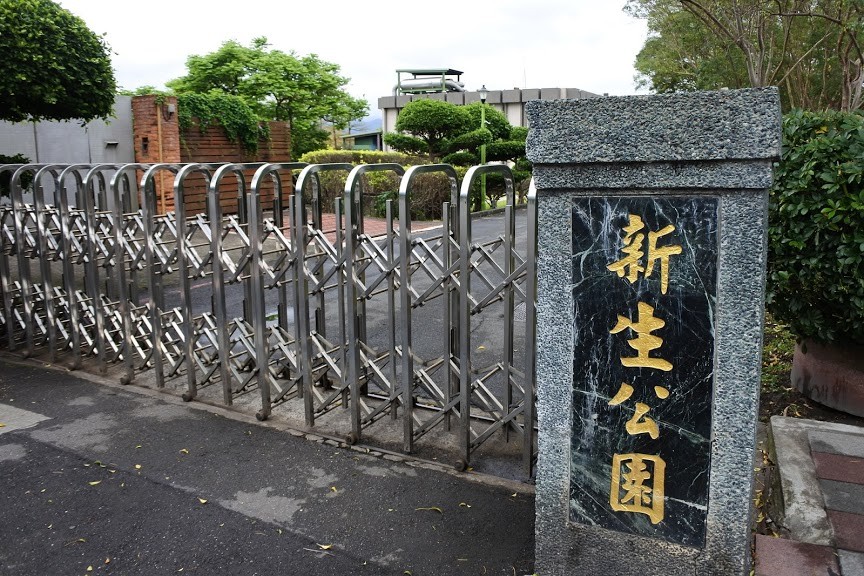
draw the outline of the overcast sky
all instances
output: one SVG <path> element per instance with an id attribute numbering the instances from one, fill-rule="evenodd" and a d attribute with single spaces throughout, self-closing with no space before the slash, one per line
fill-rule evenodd
<path id="1" fill-rule="evenodd" d="M 185 59 L 191 54 L 207 54 L 231 38 L 247 45 L 253 37 L 266 36 L 273 48 L 305 54 L 314 53 L 341 66 L 343 75 L 352 78 L 347 88 L 353 96 L 366 98 L 375 110 L 378 97 L 392 93 L 397 68 L 453 68 L 464 71 L 462 78 L 467 90 L 476 90 L 484 83 L 488 89 L 566 87 L 614 95 L 635 94 L 633 62 L 646 37 L 646 24 L 621 12 L 625 0 L 496 0 L 492 2 L 441 0 L 430 2 L 383 0 L 317 0 L 270 2 L 255 0 L 240 2 L 185 0 L 147 0 L 135 3 L 113 0 L 59 0 L 61 5 L 83 19 L 94 32 L 104 34 L 115 53 L 113 59 L 118 85 L 129 90 L 146 84 L 162 88 L 166 81 L 185 74 Z"/>

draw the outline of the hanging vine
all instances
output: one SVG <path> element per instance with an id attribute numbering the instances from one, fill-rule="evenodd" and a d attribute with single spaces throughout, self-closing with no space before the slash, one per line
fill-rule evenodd
<path id="1" fill-rule="evenodd" d="M 253 154 L 257 151 L 260 138 L 269 138 L 269 129 L 240 97 L 226 94 L 212 93 L 203 94 L 189 93 L 177 95 L 178 120 L 181 130 L 185 131 L 193 127 L 193 118 L 198 120 L 199 129 L 203 132 L 209 127 L 217 124 L 222 126 L 228 139 L 232 142 L 238 142 L 246 152 Z"/>

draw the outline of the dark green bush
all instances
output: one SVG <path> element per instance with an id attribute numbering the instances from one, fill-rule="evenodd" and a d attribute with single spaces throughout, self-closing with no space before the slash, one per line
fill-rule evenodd
<path id="1" fill-rule="evenodd" d="M 404 167 L 429 163 L 426 159 L 401 153 L 363 150 L 317 150 L 302 155 L 299 161 L 314 164 L 334 163 L 365 164 L 395 163 Z M 334 200 L 343 195 L 347 172 L 326 172 L 319 175 L 321 185 L 320 194 L 323 212 L 332 212 L 334 208 Z M 364 196 L 375 195 L 386 192 L 398 193 L 398 177 L 392 172 L 369 173 L 362 178 L 362 189 Z M 304 194 L 307 202 L 311 201 L 311 189 L 305 189 Z M 363 204 L 371 211 L 369 205 L 374 202 L 371 200 Z"/>
<path id="2" fill-rule="evenodd" d="M 0 196 L 9 196 L 11 191 L 11 179 L 14 171 L 6 171 L 0 173 Z M 0 165 L 7 164 L 26 164 L 30 163 L 30 159 L 22 154 L 18 154 L 10 156 L 0 154 Z M 32 182 L 34 173 L 28 172 L 22 176 L 21 181 L 22 185 L 25 189 L 29 188 Z"/>
<path id="3" fill-rule="evenodd" d="M 412 183 L 411 194 L 411 220 L 438 220 L 442 218 L 442 204 L 451 200 L 450 180 L 442 173 L 419 174 Z M 385 191 L 376 196 L 373 205 L 373 215 L 383 218 L 386 214 L 386 200 L 393 200 L 393 212 L 394 218 L 399 215 L 398 198 L 398 181 L 392 190 Z M 464 175 L 466 169 L 455 167 L 459 183 Z"/>
<path id="4" fill-rule="evenodd" d="M 784 144 L 782 157 L 770 195 L 768 285 L 766 304 L 774 317 L 787 324 L 799 338 L 810 338 L 824 342 L 852 342 L 864 344 L 864 181 L 864 116 L 856 113 L 793 111 L 784 118 L 783 129 Z"/>
<path id="5" fill-rule="evenodd" d="M 479 164 L 479 156 L 475 153 L 467 151 L 459 151 L 446 155 L 442 160 L 443 163 L 447 163 L 456 166 L 461 166 L 468 167 Z"/>

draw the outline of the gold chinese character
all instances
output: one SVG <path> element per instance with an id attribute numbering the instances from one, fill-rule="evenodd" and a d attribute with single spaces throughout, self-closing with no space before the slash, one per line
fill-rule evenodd
<path id="1" fill-rule="evenodd" d="M 632 285 L 638 278 L 639 273 L 645 270 L 640 261 L 644 254 L 641 249 L 645 235 L 635 233 L 644 228 L 644 223 L 640 217 L 635 215 L 629 215 L 629 225 L 624 228 L 625 234 L 624 241 L 625 245 L 622 250 L 627 256 L 607 266 L 609 270 L 617 273 L 619 277 L 624 277 L 626 273 L 627 278 Z"/>
<path id="2" fill-rule="evenodd" d="M 668 287 L 669 256 L 682 253 L 682 247 L 679 245 L 673 245 L 657 248 L 657 240 L 661 237 L 670 234 L 676 229 L 671 224 L 656 232 L 649 232 L 648 237 L 648 260 L 645 272 L 645 278 L 650 277 L 653 271 L 655 261 L 660 259 L 661 271 L 661 293 L 666 294 Z"/>
<path id="3" fill-rule="evenodd" d="M 633 436 L 641 434 L 648 434 L 653 439 L 659 438 L 659 428 L 655 420 L 646 416 L 650 409 L 648 405 L 637 401 L 634 414 L 626 423 L 625 428 L 629 435 Z M 632 396 L 634 390 L 632 386 L 622 382 L 620 389 L 608 404 L 613 406 L 618 405 L 627 400 Z"/>
<path id="4" fill-rule="evenodd" d="M 622 383 L 619 390 L 616 394 L 608 403 L 609 405 L 614 406 L 618 405 L 627 400 L 631 397 L 634 391 L 634 388 L 628 384 Z"/>
<path id="5" fill-rule="evenodd" d="M 661 288 L 661 293 L 666 294 L 668 287 L 669 257 L 681 253 L 683 248 L 679 245 L 671 245 L 657 248 L 658 239 L 675 231 L 674 225 L 669 225 L 656 232 L 648 231 L 647 262 L 646 267 L 642 266 L 641 260 L 644 255 L 642 247 L 645 236 L 644 232 L 636 234 L 646 226 L 640 217 L 636 215 L 629 215 L 629 225 L 625 227 L 624 246 L 621 250 L 627 256 L 607 266 L 608 270 L 616 272 L 619 277 L 626 277 L 631 284 L 637 280 L 640 272 L 645 272 L 644 277 L 648 279 L 652 275 L 656 261 L 660 260 Z"/>
<path id="6" fill-rule="evenodd" d="M 631 512 L 645 514 L 650 518 L 652 524 L 657 524 L 664 519 L 665 463 L 658 455 L 633 454 L 613 454 L 610 500 L 610 504 L 613 510 L 620 512 Z"/>
<path id="7" fill-rule="evenodd" d="M 639 301 L 638 306 L 639 321 L 635 322 L 619 314 L 617 324 L 609 332 L 615 334 L 629 328 L 638 334 L 637 338 L 628 340 L 629 346 L 638 352 L 637 357 L 621 357 L 622 364 L 626 367 L 653 368 L 669 372 L 672 368 L 672 364 L 664 359 L 649 357 L 649 352 L 660 347 L 663 342 L 663 338 L 649 334 L 665 326 L 665 321 L 653 316 L 654 307 Z"/>

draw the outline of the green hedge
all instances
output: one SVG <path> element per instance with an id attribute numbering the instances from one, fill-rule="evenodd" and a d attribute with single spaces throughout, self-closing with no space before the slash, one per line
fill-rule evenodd
<path id="1" fill-rule="evenodd" d="M 406 168 L 430 163 L 428 158 L 396 152 L 357 150 L 319 150 L 306 153 L 299 160 L 310 164 L 325 163 L 347 163 L 354 164 L 396 163 Z M 450 200 L 449 180 L 442 174 L 419 175 L 412 186 L 411 218 L 417 220 L 442 219 L 442 204 Z M 376 172 L 365 175 L 362 180 L 365 213 L 380 217 L 385 216 L 387 199 L 394 201 L 393 209 L 394 217 L 398 215 L 398 196 L 399 178 L 392 172 Z M 335 198 L 343 196 L 347 172 L 326 172 L 320 174 L 321 196 L 324 211 L 333 212 Z M 501 175 L 491 174 L 487 178 L 487 196 L 492 203 L 503 196 L 505 188 Z M 530 173 L 516 167 L 514 171 L 517 187 L 518 202 L 523 202 Z M 477 203 L 480 192 L 479 178 L 472 188 L 472 205 Z M 468 167 L 456 165 L 455 169 L 460 186 Z M 308 202 L 311 198 L 311 188 L 304 190 Z"/>
<path id="2" fill-rule="evenodd" d="M 443 203 L 451 201 L 451 191 L 449 178 L 442 173 L 430 173 L 417 175 L 412 183 L 411 196 L 411 220 L 441 220 Z M 375 197 L 372 209 L 372 214 L 379 217 L 386 216 L 386 200 L 393 200 L 393 217 L 399 216 L 398 197 L 398 183 L 394 177 L 391 189 Z M 459 186 L 468 168 L 456 166 L 457 181 Z"/>
<path id="3" fill-rule="evenodd" d="M 403 153 L 361 150 L 320 150 L 307 153 L 300 158 L 300 162 L 315 163 L 348 163 L 356 165 L 365 164 L 396 163 L 406 168 L 415 165 L 429 164 L 429 160 L 425 157 L 408 155 Z M 449 188 L 445 176 L 433 175 L 421 175 L 415 183 L 412 198 L 412 218 L 420 220 L 425 219 L 439 219 L 441 215 L 441 204 L 449 199 Z M 385 215 L 387 199 L 394 199 L 394 218 L 398 213 L 397 198 L 400 179 L 395 172 L 371 172 L 362 178 L 362 189 L 365 213 L 381 217 Z M 320 173 L 322 203 L 324 211 L 333 211 L 335 198 L 342 196 L 347 176 L 345 172 Z M 306 189 L 307 201 L 311 191 Z"/>
<path id="4" fill-rule="evenodd" d="M 390 152 L 363 150 L 332 150 L 328 149 L 308 152 L 300 157 L 299 161 L 312 164 L 327 163 L 376 164 L 383 163 L 395 163 L 405 166 L 409 166 L 428 163 L 428 159 L 424 157 L 405 154 L 397 152 Z"/>
<path id="5" fill-rule="evenodd" d="M 769 247 L 767 307 L 776 318 L 787 324 L 799 338 L 810 338 L 823 342 L 851 342 L 864 344 L 864 180 L 864 116 L 857 113 L 794 111 L 785 116 L 783 126 L 783 152 L 770 196 L 769 213 Z"/>

